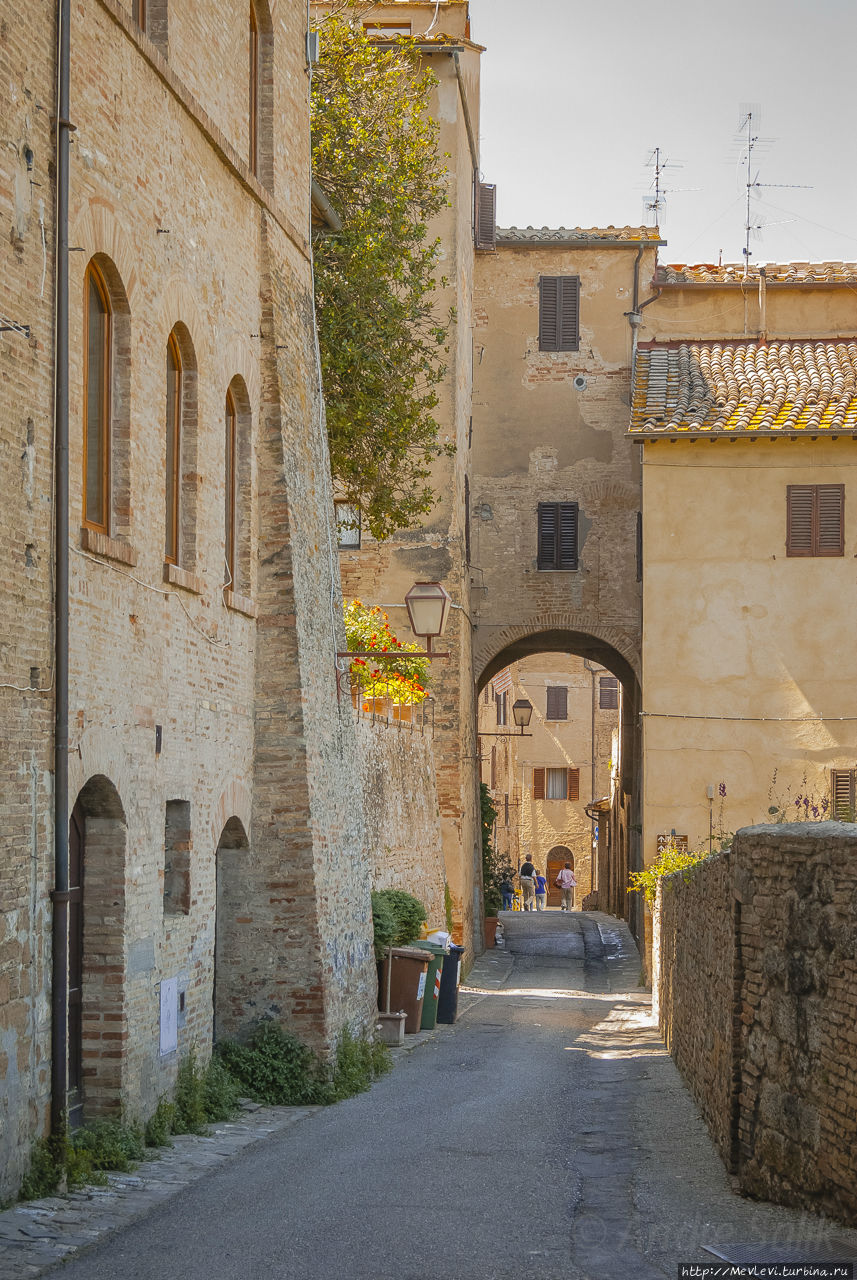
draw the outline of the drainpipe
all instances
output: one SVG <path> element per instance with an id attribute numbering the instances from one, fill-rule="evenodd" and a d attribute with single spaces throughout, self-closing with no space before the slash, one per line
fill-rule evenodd
<path id="1" fill-rule="evenodd" d="M 632 335 L 631 380 L 633 386 L 635 377 L 638 336 L 642 321 L 642 311 L 661 296 L 661 289 L 656 287 L 655 294 L 640 304 L 639 297 L 639 267 L 646 244 L 641 243 L 636 255 L 634 263 L 633 288 L 633 303 L 631 312 L 625 313 L 631 327 Z"/>
<path id="2" fill-rule="evenodd" d="M 766 305 L 766 268 L 762 265 L 759 269 L 759 301 L 760 315 L 759 342 L 763 344 L 767 342 Z"/>
<path id="3" fill-rule="evenodd" d="M 479 164 L 479 156 L 463 79 L 459 58 L 459 52 L 455 49 L 452 54 L 459 90 L 474 174 L 478 180 Z"/>
<path id="4" fill-rule="evenodd" d="M 584 667 L 592 673 L 591 703 L 591 745 L 590 749 L 591 759 L 591 804 L 596 798 L 596 759 L 595 726 L 596 673 L 599 668 L 597 664 L 593 665 L 588 659 L 584 658 Z M 591 816 L 590 862 L 591 867 L 593 860 L 591 849 L 595 838 L 595 818 Z M 594 860 L 596 868 L 596 876 L 591 877 L 593 881 L 597 879 L 597 848 Z M 592 887 L 598 889 L 599 885 L 593 883 Z M 636 329 L 634 333 L 636 338 Z"/>
<path id="5" fill-rule="evenodd" d="M 53 894 L 51 1127 L 54 1133 L 60 1132 L 65 1122 L 67 1095 L 68 1018 L 69 871 L 68 762 L 69 556 L 68 534 L 69 524 L 68 248 L 69 161 L 70 144 L 69 99 L 70 67 L 70 0 L 59 0 L 57 39 L 58 84 L 56 118 L 57 195 L 56 200 L 55 437 L 55 539 L 55 741 L 54 824 L 55 884 Z"/>

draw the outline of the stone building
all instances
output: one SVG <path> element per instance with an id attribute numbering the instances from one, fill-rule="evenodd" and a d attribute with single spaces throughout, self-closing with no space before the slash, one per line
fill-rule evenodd
<path id="1" fill-rule="evenodd" d="M 557 873 L 569 861 L 577 879 L 575 907 L 598 886 L 597 844 L 599 815 L 593 817 L 592 801 L 611 800 L 617 777 L 619 697 L 618 679 L 604 668 L 570 654 L 543 654 L 515 662 L 486 685 L 479 700 L 479 748 L 482 781 L 489 786 L 498 813 L 494 845 L 500 860 L 516 869 L 527 855 L 548 879 L 548 906 L 560 905 L 560 894 L 554 883 Z M 518 699 L 529 701 L 533 711 L 524 735 L 514 724 L 512 707 Z"/>
<path id="2" fill-rule="evenodd" d="M 661 296 L 648 311 L 639 351 L 629 440 L 641 446 L 643 466 L 643 735 L 647 792 L 642 816 L 646 864 L 656 856 L 658 837 L 685 836 L 691 846 L 714 844 L 719 832 L 781 817 L 820 816 L 829 805 L 838 817 L 852 818 L 857 810 L 857 665 L 848 639 L 856 533 L 850 495 L 857 484 L 857 265 L 827 263 L 755 267 L 660 267 L 653 281 Z"/>
<path id="3" fill-rule="evenodd" d="M 306 15 L 299 7 L 252 0 L 243 8 L 218 0 L 199 8 L 128 0 L 87 0 L 73 7 L 70 27 L 69 338 L 69 965 L 67 1102 L 73 1120 L 118 1108 L 145 1117 L 172 1083 L 180 1057 L 271 1013 L 322 1050 L 331 1046 L 343 1024 L 366 1025 L 376 1000 L 360 771 L 352 709 L 336 696 L 335 653 L 344 648 L 330 486 L 313 325 Z M 0 207 L 4 221 L 0 345 L 0 439 L 5 456 L 2 674 L 5 842 L 0 963 L 1 1196 L 18 1186 L 32 1138 L 45 1130 L 50 1090 L 52 957 L 50 933 L 54 862 L 52 749 L 55 678 L 51 640 L 54 453 L 54 294 L 65 229 L 54 224 L 55 11 L 52 5 L 12 1 L 2 21 L 0 101 L 10 143 L 0 151 Z"/>
<path id="4" fill-rule="evenodd" d="M 591 229 L 498 229 L 494 251 L 479 254 L 475 278 L 473 432 L 470 546 L 473 583 L 474 671 L 479 688 L 510 663 L 537 654 L 569 653 L 606 667 L 622 685 L 618 772 L 607 826 L 611 873 L 602 877 L 599 906 L 627 917 L 639 937 L 639 903 L 626 897 L 627 870 L 638 865 L 639 747 L 638 727 L 641 631 L 639 538 L 640 484 L 639 450 L 630 445 L 626 432 L 634 351 L 660 243 L 655 228 L 607 228 Z"/>
<path id="5" fill-rule="evenodd" d="M 379 41 L 411 34 L 437 80 L 430 109 L 440 128 L 439 148 L 448 158 L 449 204 L 428 230 L 440 239 L 438 271 L 449 283 L 438 291 L 438 313 L 444 315 L 454 306 L 457 319 L 451 329 L 447 373 L 436 412 L 442 442 L 454 442 L 456 453 L 434 463 L 431 481 L 439 500 L 420 527 L 379 542 L 350 531 L 339 554 L 344 595 L 383 605 L 402 639 L 412 640 L 402 600 L 415 580 L 442 581 L 454 604 L 441 647 L 451 657 L 433 664 L 430 690 L 435 706 L 434 747 L 446 876 L 453 903 L 454 936 L 468 948 L 481 947 L 480 859 L 475 755 L 471 593 L 467 542 L 471 468 L 472 308 L 475 243 L 474 199 L 484 186 L 479 181 L 479 70 L 482 48 L 471 40 L 468 0 L 405 0 L 372 7 L 363 17 Z"/>

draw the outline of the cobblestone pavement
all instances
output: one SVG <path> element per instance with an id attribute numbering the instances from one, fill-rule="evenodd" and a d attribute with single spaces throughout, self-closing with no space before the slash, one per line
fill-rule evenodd
<path id="1" fill-rule="evenodd" d="M 673 1280 L 679 1262 L 713 1262 L 704 1245 L 776 1242 L 790 1246 L 797 1261 L 815 1246 L 857 1247 L 857 1233 L 798 1212 L 737 1197 L 652 1021 L 648 994 L 639 988 L 640 960 L 625 925 L 601 914 L 504 913 L 504 946 L 484 953 L 462 989 L 458 1023 L 410 1038 L 393 1072 L 367 1093 L 330 1109 L 258 1109 L 202 1138 L 177 1138 L 175 1147 L 129 1176 L 112 1177 L 108 1188 L 22 1205 L 0 1215 L 0 1280 L 19 1280 L 61 1264 L 64 1280 L 325 1280 L 343 1273 L 356 1280 L 521 1280 Z"/>

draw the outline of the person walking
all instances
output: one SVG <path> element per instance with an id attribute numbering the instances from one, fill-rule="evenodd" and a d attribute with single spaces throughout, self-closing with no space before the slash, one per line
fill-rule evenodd
<path id="1" fill-rule="evenodd" d="M 502 910 L 513 910 L 514 886 L 510 878 L 511 870 L 501 881 L 499 886 L 502 896 Z"/>
<path id="2" fill-rule="evenodd" d="M 535 868 L 528 855 L 526 860 L 521 866 L 519 872 L 519 877 L 524 899 L 524 911 L 532 911 L 534 907 L 535 885 Z"/>
<path id="3" fill-rule="evenodd" d="M 537 911 L 542 911 L 546 909 L 547 895 L 547 882 L 546 877 L 536 870 L 535 877 L 535 893 L 536 907 Z"/>
<path id="4" fill-rule="evenodd" d="M 572 910 L 574 885 L 577 883 L 570 863 L 566 862 L 564 866 L 557 875 L 555 883 L 561 889 L 562 901 L 561 910 L 568 911 Z"/>

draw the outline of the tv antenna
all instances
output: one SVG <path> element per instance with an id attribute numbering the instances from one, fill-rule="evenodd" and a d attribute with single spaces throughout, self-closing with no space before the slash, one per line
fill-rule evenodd
<path id="1" fill-rule="evenodd" d="M 739 133 L 743 135 L 746 131 L 745 149 L 746 159 L 746 203 L 744 261 L 744 278 L 748 279 L 751 253 L 750 246 L 751 239 L 761 239 L 760 233 L 766 226 L 783 225 L 797 219 L 786 219 L 779 222 L 754 223 L 751 214 L 751 195 L 758 195 L 762 189 L 772 188 L 791 189 L 812 189 L 806 184 L 762 183 L 759 179 L 759 170 L 753 175 L 753 161 L 754 153 L 760 145 L 765 145 L 769 140 L 761 138 L 754 130 L 759 127 L 761 120 L 761 111 L 758 104 L 742 104 L 739 114 Z"/>
<path id="2" fill-rule="evenodd" d="M 699 190 L 699 188 L 674 188 L 668 189 L 663 186 L 663 175 L 665 170 L 684 167 L 682 163 L 663 158 L 663 150 L 656 146 L 648 155 L 645 162 L 646 167 L 652 168 L 653 174 L 649 189 L 652 194 L 644 198 L 643 204 L 644 218 L 653 217 L 653 225 L 659 225 L 662 221 L 662 213 L 665 209 L 667 196 L 681 192 Z"/>

